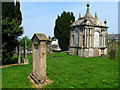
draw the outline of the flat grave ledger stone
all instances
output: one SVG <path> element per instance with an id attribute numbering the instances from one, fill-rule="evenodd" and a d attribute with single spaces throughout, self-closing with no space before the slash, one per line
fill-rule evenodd
<path id="1" fill-rule="evenodd" d="M 33 67 L 32 74 L 30 74 L 30 76 L 37 84 L 46 82 L 47 81 L 46 70 L 46 44 L 48 40 L 48 38 L 43 34 L 37 34 L 36 32 L 32 38 L 32 42 L 33 56 Z"/>

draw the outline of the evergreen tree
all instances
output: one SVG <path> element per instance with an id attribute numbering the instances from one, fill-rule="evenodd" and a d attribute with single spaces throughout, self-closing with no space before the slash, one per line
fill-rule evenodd
<path id="1" fill-rule="evenodd" d="M 20 27 L 20 22 L 17 18 L 16 15 L 17 15 L 16 11 L 15 7 L 16 9 L 16 5 L 14 4 L 14 0 L 13 1 L 13 2 L 2 2 L 2 62 L 3 64 L 7 64 L 10 63 L 11 58 L 12 59 L 15 49 L 18 44 L 18 37 L 22 35 L 23 33 L 23 29 L 24 28 Z"/>
<path id="2" fill-rule="evenodd" d="M 19 0 L 16 0 L 16 18 L 18 19 L 19 23 L 20 26 L 22 22 L 22 14 L 20 10 L 20 4 Z"/>
<path id="3" fill-rule="evenodd" d="M 2 19 L 9 17 L 10 19 L 11 20 L 15 18 L 15 7 L 14 0 L 11 2 L 2 2 Z"/>
<path id="4" fill-rule="evenodd" d="M 67 14 L 64 10 L 63 12 L 60 17 L 59 15 L 58 18 L 57 18 L 55 23 L 54 34 L 56 38 L 57 36 L 61 50 L 66 51 L 64 50 L 68 50 L 69 46 L 70 34 L 70 27 L 72 23 L 70 23 L 75 21 L 75 17 L 74 17 L 72 12 L 67 12 Z"/>

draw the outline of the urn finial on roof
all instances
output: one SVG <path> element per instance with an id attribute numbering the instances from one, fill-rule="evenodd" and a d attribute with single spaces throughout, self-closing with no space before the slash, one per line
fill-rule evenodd
<path id="1" fill-rule="evenodd" d="M 90 14 L 89 9 L 90 4 L 88 3 L 85 5 L 87 6 L 87 10 L 85 15 L 83 15 L 85 16 L 81 18 L 95 18 Z"/>
<path id="2" fill-rule="evenodd" d="M 106 18 L 104 22 L 106 24 L 107 23 Z"/>
<path id="3" fill-rule="evenodd" d="M 79 19 L 78 20 L 82 19 L 81 18 L 81 14 L 79 12 Z"/>
<path id="4" fill-rule="evenodd" d="M 86 5 L 89 10 L 90 3 L 89 5 L 89 1 Z"/>
<path id="5" fill-rule="evenodd" d="M 95 11 L 95 19 L 98 19 L 97 14 Z"/>

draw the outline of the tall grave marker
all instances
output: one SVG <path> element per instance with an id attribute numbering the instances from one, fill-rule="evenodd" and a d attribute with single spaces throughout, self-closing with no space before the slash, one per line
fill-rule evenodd
<path id="1" fill-rule="evenodd" d="M 50 43 L 50 50 L 51 60 L 53 58 L 53 54 L 52 47 L 52 38 L 49 37 Z"/>
<path id="2" fill-rule="evenodd" d="M 28 64 L 27 53 L 27 46 L 26 41 L 25 39 L 24 46 L 24 64 Z"/>
<path id="3" fill-rule="evenodd" d="M 46 82 L 47 81 L 46 70 L 46 43 L 48 40 L 48 38 L 43 34 L 37 34 L 36 32 L 32 38 L 32 42 L 33 56 L 33 67 L 32 74 L 30 74 L 30 76 L 37 84 Z"/>
<path id="4" fill-rule="evenodd" d="M 114 38 L 112 41 L 112 49 L 110 49 L 110 59 L 116 59 L 116 40 Z"/>
<path id="5" fill-rule="evenodd" d="M 21 62 L 21 56 L 20 47 L 20 43 L 18 46 L 18 64 L 22 63 Z"/>

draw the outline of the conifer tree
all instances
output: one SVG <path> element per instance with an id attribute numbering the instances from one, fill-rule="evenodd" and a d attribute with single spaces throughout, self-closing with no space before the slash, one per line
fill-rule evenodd
<path id="1" fill-rule="evenodd" d="M 14 17 L 15 19 L 15 7 L 14 0 L 11 2 L 2 2 L 2 19 L 9 17 L 11 21 Z"/>
<path id="2" fill-rule="evenodd" d="M 19 25 L 21 25 L 22 21 L 22 14 L 20 10 L 20 4 L 19 0 L 16 0 L 16 17 L 19 22 Z"/>
<path id="3" fill-rule="evenodd" d="M 18 37 L 22 35 L 23 33 L 23 29 L 24 28 L 20 27 L 21 23 L 20 24 L 21 20 L 20 18 L 20 22 L 18 18 L 18 17 L 22 17 L 20 16 L 16 16 L 18 11 L 16 11 L 17 3 L 15 6 L 14 0 L 12 1 L 14 2 L 2 2 L 2 64 L 7 64 L 11 63 L 12 58 L 16 47 L 18 44 Z M 19 8 L 18 10 L 20 10 Z"/>
<path id="4" fill-rule="evenodd" d="M 67 12 L 67 14 L 64 10 L 63 12 L 60 17 L 59 15 L 58 18 L 56 20 L 55 24 L 54 33 L 55 37 L 59 38 L 58 39 L 59 45 L 61 49 L 61 50 L 66 51 L 64 50 L 68 50 L 69 46 L 70 34 L 70 27 L 72 23 L 70 23 L 75 21 L 75 17 L 74 17 L 72 12 Z"/>

